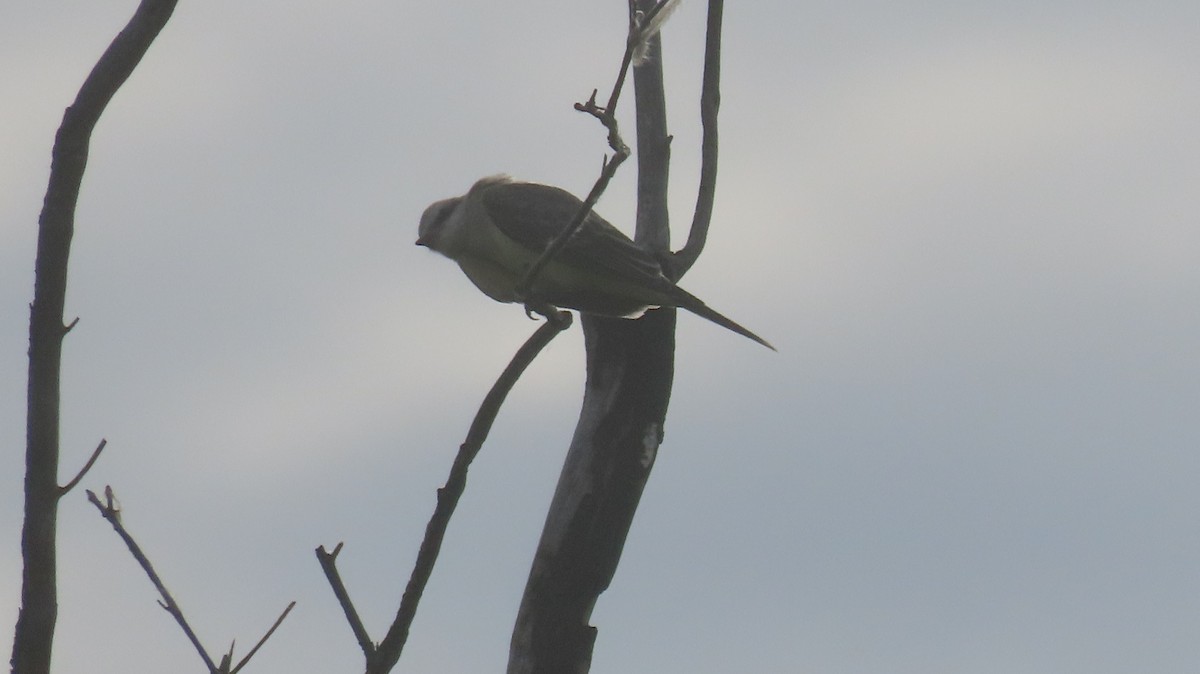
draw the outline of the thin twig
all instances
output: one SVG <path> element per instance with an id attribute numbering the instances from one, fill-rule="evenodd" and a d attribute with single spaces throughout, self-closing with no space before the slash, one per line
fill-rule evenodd
<path id="1" fill-rule="evenodd" d="M 231 671 L 231 674 L 235 674 L 243 668 L 253 656 L 272 635 L 295 606 L 296 602 L 292 600 L 273 624 L 256 644 L 239 662 Z M 232 655 L 232 646 L 230 653 Z"/>
<path id="2" fill-rule="evenodd" d="M 339 542 L 332 552 L 328 552 L 323 545 L 316 549 L 317 558 L 337 599 L 345 614 L 348 622 L 368 662 L 372 661 L 375 656 L 376 646 L 370 637 L 349 596 L 344 583 L 336 567 L 336 559 L 343 547 L 343 543 Z"/>
<path id="3" fill-rule="evenodd" d="M 105 486 L 105 502 L 101 502 L 94 492 L 86 490 L 88 500 L 96 506 L 104 518 L 110 522 L 120 537 L 124 540 L 134 557 L 142 567 L 163 598 L 158 604 L 172 615 L 183 630 L 211 672 L 231 674 L 240 670 L 263 645 L 279 626 L 295 605 L 295 601 L 291 602 L 267 632 L 235 668 L 230 669 L 235 641 L 231 646 L 229 651 L 223 655 L 220 665 L 214 664 L 211 658 L 186 620 L 181 609 L 169 592 L 139 546 L 122 524 L 120 507 L 111 487 Z"/>
<path id="4" fill-rule="evenodd" d="M 531 297 L 532 286 L 546 265 L 561 250 L 580 227 L 596 204 L 619 167 L 630 155 L 630 149 L 621 137 L 615 111 L 636 52 L 641 51 L 645 45 L 661 28 L 660 14 L 671 11 L 677 4 L 677 0 L 663 0 L 644 13 L 636 9 L 636 4 L 631 0 L 629 4 L 629 26 L 625 49 L 617 76 L 606 105 L 600 107 L 596 100 L 597 90 L 593 91 L 587 102 L 574 104 L 575 109 L 591 115 L 601 122 L 608 132 L 607 141 L 614 154 L 603 161 L 601 172 L 594 185 L 576 213 L 527 270 L 516 286 L 517 297 L 537 300 Z M 536 304 L 526 306 L 546 315 Z"/>
<path id="5" fill-rule="evenodd" d="M 102 439 L 87 461 L 75 477 L 65 485 L 60 488 L 59 492 L 60 498 L 76 486 L 93 466 L 106 446 L 106 439 Z"/>
<path id="6" fill-rule="evenodd" d="M 433 571 L 450 519 L 465 488 L 469 466 L 481 449 L 506 397 L 525 370 L 554 337 L 572 324 L 571 313 L 559 312 L 557 319 L 544 324 L 523 344 L 487 394 L 476 415 L 453 463 L 445 485 L 438 490 L 435 510 L 428 523 L 412 574 L 404 592 L 396 618 L 378 649 L 377 669 L 368 670 L 372 672 L 387 672 L 398 662 L 423 592 Z"/>
<path id="7" fill-rule="evenodd" d="M 566 244 L 580 227 L 596 204 L 619 167 L 630 156 L 630 149 L 621 137 L 615 111 L 636 50 L 657 31 L 661 24 L 648 31 L 643 26 L 653 25 L 655 16 L 670 4 L 672 0 L 665 0 L 641 17 L 633 2 L 629 2 L 630 20 L 626 46 L 614 85 L 606 104 L 602 108 L 596 101 L 597 90 L 593 91 L 587 102 L 574 104 L 575 109 L 591 115 L 601 122 L 608 132 L 607 140 L 614 156 L 604 159 L 601 172 L 594 185 L 576 213 L 527 270 L 516 286 L 518 297 L 535 299 L 530 296 L 534 282 L 547 264 Z"/>
<path id="8" fill-rule="evenodd" d="M 517 287 L 518 297 L 529 298 L 532 286 L 537 277 L 554 256 L 561 250 L 580 227 L 605 190 L 620 164 L 630 155 L 627 147 L 603 163 L 601 174 L 579 209 L 566 226 L 544 250 L 538 258 L 527 270 Z M 546 316 L 546 308 L 540 308 L 536 304 L 528 305 Z M 614 137 L 621 142 L 614 129 Z M 613 129 L 617 123 L 612 119 Z"/>
<path id="9" fill-rule="evenodd" d="M 186 620 L 181 609 L 167 589 L 140 547 L 121 523 L 119 506 L 115 504 L 115 500 L 111 487 L 105 487 L 106 502 L 102 503 L 93 491 L 86 490 L 88 500 L 98 508 L 103 517 L 111 523 L 117 533 L 124 541 L 132 554 L 145 571 L 163 599 L 158 604 L 173 616 L 194 646 L 210 672 L 217 671 L 217 667 Z"/>
<path id="10" fill-rule="evenodd" d="M 601 174 L 576 213 L 527 270 L 515 288 L 519 298 L 530 298 L 533 284 L 543 269 L 557 253 L 561 250 L 580 227 L 596 204 L 619 166 L 628 158 L 630 151 L 620 136 L 616 119 L 608 109 L 601 108 L 595 103 L 595 90 L 587 103 L 576 103 L 576 109 L 591 114 L 601 121 L 609 131 L 609 143 L 614 151 L 613 157 L 603 160 Z M 627 56 L 625 66 L 629 65 Z"/>

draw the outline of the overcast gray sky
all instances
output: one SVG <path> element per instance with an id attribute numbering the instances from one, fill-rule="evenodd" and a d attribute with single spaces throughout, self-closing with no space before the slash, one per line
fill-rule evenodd
<path id="1" fill-rule="evenodd" d="M 758 2 L 727 6 L 719 193 L 709 248 L 682 285 L 780 347 L 778 355 L 690 315 L 680 316 L 677 378 L 663 445 L 614 584 L 597 605 L 594 672 L 1086 673 L 1193 671 L 1200 657 L 1200 78 L 1200 5 L 1194 2 Z M 422 208 L 497 171 L 586 192 L 606 150 L 602 128 L 570 105 L 612 85 L 623 42 L 625 2 L 184 2 L 95 130 L 71 261 L 68 316 L 82 319 L 65 344 L 63 481 L 104 436 L 110 447 L 82 486 L 114 485 L 130 526 L 213 651 L 235 638 L 243 652 L 293 598 L 298 608 L 252 664 L 255 673 L 360 671 L 361 657 L 311 551 L 345 541 L 339 565 L 373 636 L 380 639 L 395 609 L 439 485 L 482 395 L 535 323 L 478 293 L 452 263 L 412 245 Z M 475 467 L 398 671 L 472 673 L 503 669 L 513 617 L 582 395 L 582 341 L 576 329 L 553 344 L 515 389 Z M 16 620 L 27 329 L 36 229 L 55 128 L 83 78 L 136 5 L 135 1 L 9 3 L 0 27 L 0 634 Z M 61 609 L 55 660 L 61 672 L 187 671 L 200 665 L 128 552 L 79 491 L 62 504 Z M 697 178 L 698 98 L 704 6 L 688 0 L 665 29 L 676 242 L 684 238 Z M 633 209 L 633 163 L 626 165 L 597 210 L 627 230 Z"/>

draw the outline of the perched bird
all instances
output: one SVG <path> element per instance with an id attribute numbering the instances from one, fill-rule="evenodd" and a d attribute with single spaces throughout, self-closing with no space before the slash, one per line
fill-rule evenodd
<path id="1" fill-rule="evenodd" d="M 636 318 L 649 309 L 665 306 L 682 308 L 775 350 L 767 341 L 712 309 L 665 276 L 660 261 L 594 212 L 589 212 L 579 229 L 542 269 L 529 290 L 530 298 L 519 297 L 516 288 L 525 272 L 578 211 L 583 202 L 566 191 L 552 186 L 514 181 L 506 176 L 492 176 L 477 181 L 465 195 L 439 201 L 429 206 L 420 219 L 418 243 L 457 262 L 470 280 L 489 297 L 501 302 L 519 302 L 531 299 L 595 315 Z"/>

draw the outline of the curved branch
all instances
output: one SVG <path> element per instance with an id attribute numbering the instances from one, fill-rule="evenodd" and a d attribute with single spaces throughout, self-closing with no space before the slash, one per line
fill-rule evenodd
<path id="1" fill-rule="evenodd" d="M 468 468 L 481 449 L 506 397 L 525 370 L 554 337 L 572 324 L 571 314 L 560 311 L 556 320 L 552 320 L 541 326 L 521 347 L 486 396 L 453 463 L 445 486 L 438 490 L 437 505 L 426 528 L 426 533 L 394 623 L 379 646 L 380 672 L 388 671 L 398 660 L 406 640 L 421 597 L 431 575 L 450 519 L 465 488 Z"/>
<path id="2" fill-rule="evenodd" d="M 53 146 L 50 177 L 39 222 L 33 301 L 30 316 L 25 502 L 22 535 L 23 572 L 21 606 L 15 631 L 11 663 L 14 671 L 36 673 L 50 671 L 53 637 L 57 618 L 56 555 L 57 504 L 65 492 L 58 486 L 60 373 L 63 337 L 77 320 L 64 327 L 63 322 L 69 256 L 79 189 L 86 166 L 91 134 L 109 101 L 134 70 L 173 12 L 177 0 L 143 0 L 125 28 L 119 33 L 91 71 L 70 107 L 66 109 Z"/>
<path id="3" fill-rule="evenodd" d="M 717 173 L 718 145 L 718 114 L 720 102 L 720 57 L 723 5 L 723 0 L 710 0 L 708 13 L 704 69 L 701 100 L 702 139 L 700 180 L 694 216 L 687 241 L 683 248 L 672 256 L 673 281 L 681 278 L 698 259 L 705 245 L 714 205 Z"/>
<path id="4" fill-rule="evenodd" d="M 87 461 L 74 478 L 65 485 L 60 488 L 60 496 L 64 495 L 70 491 L 83 479 L 93 466 L 106 446 L 107 442 L 106 439 L 102 439 Z"/>

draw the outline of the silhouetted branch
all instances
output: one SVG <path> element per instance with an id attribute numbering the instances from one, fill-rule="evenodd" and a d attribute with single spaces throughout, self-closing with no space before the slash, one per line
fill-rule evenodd
<path id="1" fill-rule="evenodd" d="M 66 494 L 78 484 L 92 467 L 99 457 L 101 453 L 106 446 L 106 439 L 102 439 L 85 464 L 73 479 L 65 485 L 60 488 L 60 496 Z"/>
<path id="2" fill-rule="evenodd" d="M 405 644 L 422 595 L 434 568 L 450 519 L 465 488 L 469 466 L 480 451 L 507 396 L 525 370 L 552 339 L 572 324 L 570 313 L 558 311 L 523 344 L 485 397 L 455 458 L 445 485 L 437 491 L 437 504 L 429 522 L 396 616 L 384 639 L 377 646 L 373 644 L 350 599 L 335 566 L 336 557 L 342 547 L 340 543 L 331 554 L 322 547 L 317 548 L 317 556 L 343 609 L 366 658 L 368 674 L 383 674 L 390 671 L 398 661 Z"/>
<path id="3" fill-rule="evenodd" d="M 19 674 L 49 674 L 57 615 L 57 506 L 65 491 L 58 486 L 59 451 L 60 376 L 63 337 L 79 320 L 63 325 L 69 256 L 79 190 L 85 170 L 92 131 L 112 97 L 133 71 L 173 12 L 177 0 L 143 0 L 128 23 L 104 52 L 81 87 L 72 105 L 66 109 L 53 146 L 50 176 L 39 221 L 33 300 L 30 313 L 26 470 L 22 548 L 23 566 L 21 606 L 15 629 L 11 665 Z"/>
<path id="4" fill-rule="evenodd" d="M 374 659 L 376 648 L 358 614 L 336 567 L 336 559 L 343 547 L 343 543 L 339 542 L 331 553 L 322 545 L 316 549 L 317 558 L 337 599 L 345 614 L 348 622 L 369 664 Z"/>
<path id="5" fill-rule="evenodd" d="M 295 606 L 296 602 L 292 600 L 272 625 L 249 652 L 242 659 L 237 665 L 230 670 L 230 674 L 235 674 L 241 670 L 265 643 L 273 634 L 290 612 Z M 228 654 L 228 659 L 232 659 L 233 648 L 231 644 L 231 648 Z"/>
<path id="6" fill-rule="evenodd" d="M 617 77 L 607 102 L 603 107 L 596 100 L 597 90 L 593 90 L 587 102 L 574 104 L 575 109 L 591 115 L 601 122 L 608 132 L 608 143 L 614 154 L 603 160 L 600 175 L 577 212 L 528 269 L 516 286 L 517 296 L 523 298 L 530 298 L 530 290 L 542 270 L 576 232 L 596 204 L 619 167 L 630 156 L 630 151 L 620 134 L 615 112 L 630 66 L 634 62 L 636 53 L 645 51 L 649 43 L 658 33 L 666 16 L 678 5 L 678 0 L 664 0 L 645 12 L 638 11 L 631 1 L 629 28 L 625 49 Z M 541 313 L 546 313 L 534 306 Z"/>
<path id="7" fill-rule="evenodd" d="M 86 490 L 88 500 L 96 506 L 104 518 L 110 522 L 114 529 L 126 544 L 134 558 L 142 567 L 162 598 L 157 603 L 174 618 L 189 639 L 212 674 L 232 674 L 246 665 L 250 659 L 273 633 L 295 605 L 294 601 L 287 607 L 273 625 L 256 645 L 235 668 L 230 668 L 234 646 L 223 657 L 220 665 L 215 664 L 191 627 L 178 604 L 167 589 L 145 554 L 121 522 L 121 510 L 111 488 L 106 486 L 104 503 L 90 490 Z"/>
<path id="8" fill-rule="evenodd" d="M 710 0 L 707 21 L 705 60 L 701 98 L 702 139 L 700 177 L 696 205 L 688 239 L 683 248 L 672 256 L 671 272 L 673 280 L 677 280 L 685 274 L 697 260 L 704 248 L 712 216 L 717 178 L 718 143 L 718 114 L 720 102 L 720 53 L 722 29 L 723 0 Z"/>
<path id="9" fill-rule="evenodd" d="M 88 500 L 96 506 L 104 518 L 110 522 L 114 529 L 126 544 L 131 553 L 150 579 L 163 599 L 157 603 L 175 619 L 191 642 L 210 671 L 214 672 L 219 670 L 188 623 L 182 611 L 165 586 L 149 560 L 121 522 L 119 505 L 116 501 L 111 487 L 105 487 L 105 500 L 103 504 L 92 490 L 86 490 Z"/>

